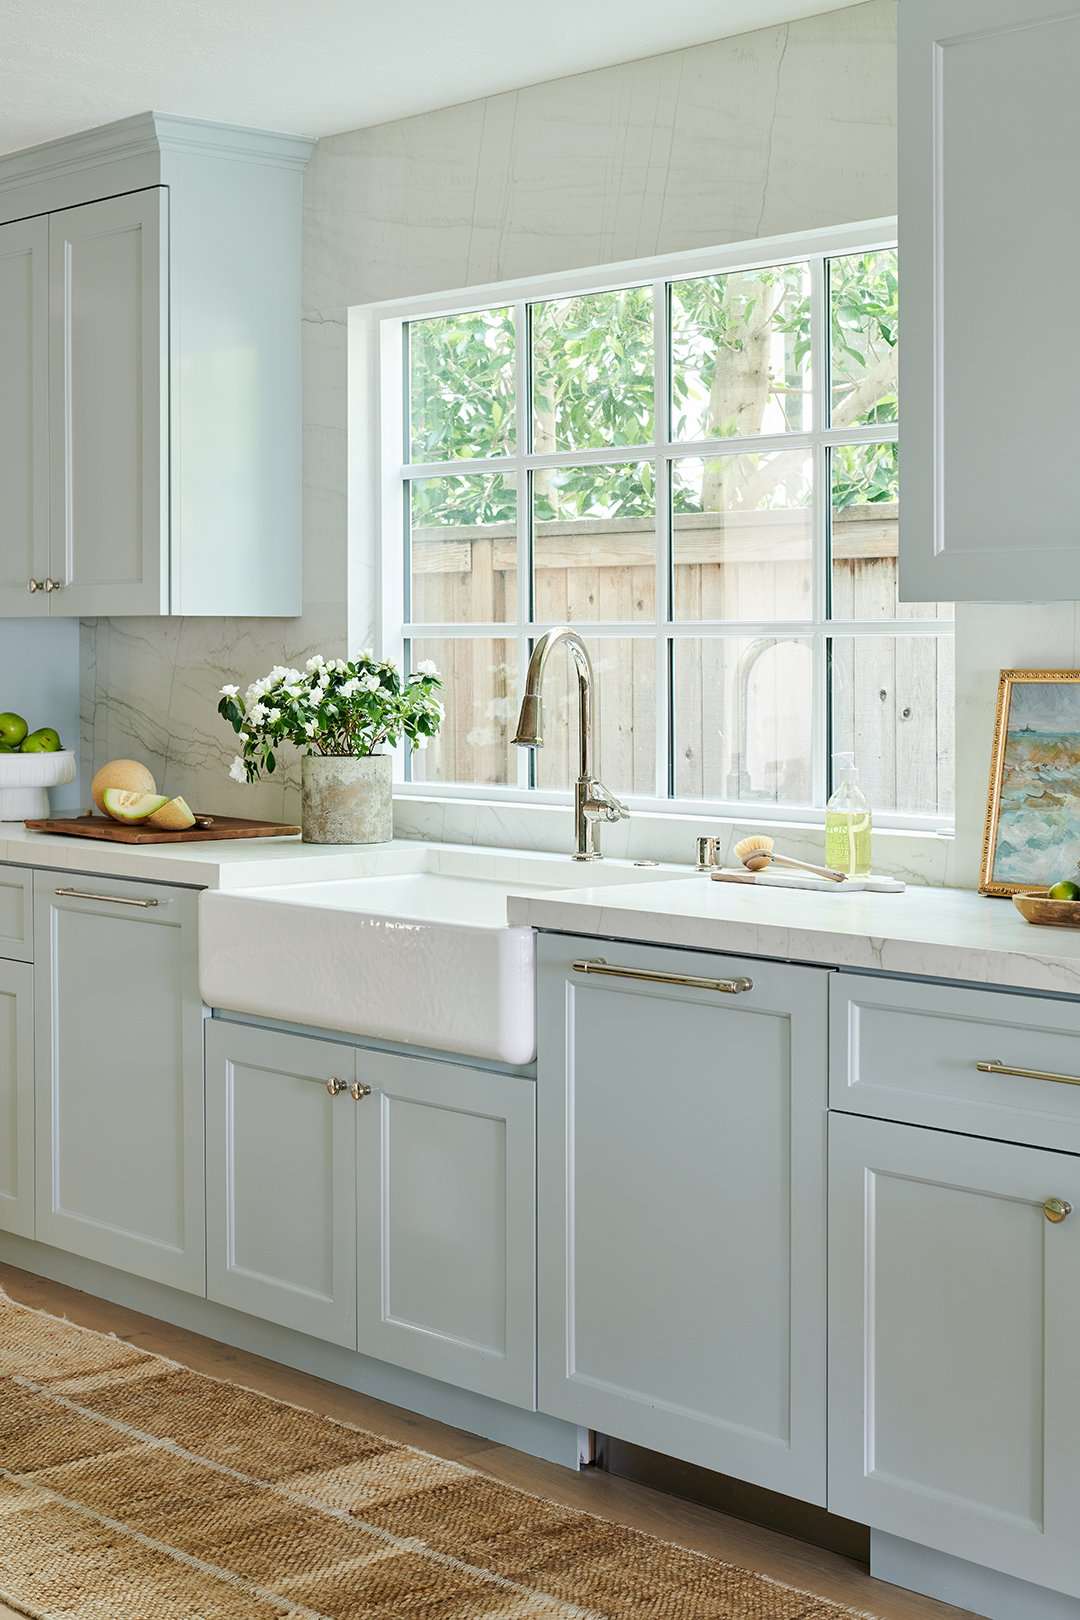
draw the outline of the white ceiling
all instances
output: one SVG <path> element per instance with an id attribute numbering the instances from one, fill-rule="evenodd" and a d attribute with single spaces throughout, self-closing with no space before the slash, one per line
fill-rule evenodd
<path id="1" fill-rule="evenodd" d="M 535 0 L 231 0 L 0 0 L 0 151 L 12 150 L 149 109 L 313 136 L 369 125 L 541 81 L 855 4 L 856 0 Z"/>

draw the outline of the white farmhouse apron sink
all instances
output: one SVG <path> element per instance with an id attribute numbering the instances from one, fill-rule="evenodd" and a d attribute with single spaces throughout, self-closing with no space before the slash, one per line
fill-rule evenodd
<path id="1" fill-rule="evenodd" d="M 203 1001 L 213 1008 L 519 1065 L 535 1057 L 534 933 L 530 928 L 507 924 L 507 897 L 559 888 L 586 888 L 687 877 L 685 867 L 637 867 L 626 861 L 579 864 L 561 855 L 396 844 L 386 851 L 386 871 L 367 858 L 364 877 L 200 895 L 200 984 Z"/>

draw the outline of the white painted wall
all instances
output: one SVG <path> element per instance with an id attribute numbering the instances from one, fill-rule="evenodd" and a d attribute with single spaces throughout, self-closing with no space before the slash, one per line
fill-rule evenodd
<path id="1" fill-rule="evenodd" d="M 49 724 L 59 731 L 65 748 L 80 749 L 79 684 L 79 622 L 74 619 L 0 620 L 0 712 L 11 710 L 23 715 L 32 730 Z M 52 810 L 75 809 L 82 803 L 79 780 L 50 792 Z"/>

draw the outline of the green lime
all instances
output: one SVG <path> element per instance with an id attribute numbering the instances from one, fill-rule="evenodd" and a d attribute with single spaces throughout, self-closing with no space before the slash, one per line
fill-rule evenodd
<path id="1" fill-rule="evenodd" d="M 28 730 L 28 725 L 25 719 L 17 713 L 9 711 L 0 713 L 0 740 L 16 748 L 20 745 L 27 736 Z"/>
<path id="2" fill-rule="evenodd" d="M 1053 885 L 1048 891 L 1048 897 L 1055 900 L 1061 900 L 1074 901 L 1080 899 L 1080 884 L 1070 880 L 1061 880 Z"/>
<path id="3" fill-rule="evenodd" d="M 63 745 L 60 736 L 54 728 L 44 727 L 33 732 L 22 741 L 20 751 L 26 753 L 48 753 L 60 751 Z"/>

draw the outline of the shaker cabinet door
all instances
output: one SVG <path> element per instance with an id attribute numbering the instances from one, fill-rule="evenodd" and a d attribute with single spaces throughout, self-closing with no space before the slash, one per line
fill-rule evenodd
<path id="1" fill-rule="evenodd" d="M 900 596 L 907 601 L 1060 601 L 1080 597 L 1080 494 L 1070 447 L 1080 411 L 1080 305 L 1056 292 L 1080 258 L 1080 213 L 1073 204 L 1080 139 L 1080 4 L 1075 0 L 902 0 L 899 9 L 899 211 L 902 222 L 900 384 L 901 413 Z"/>
<path id="2" fill-rule="evenodd" d="M 357 1054 L 358 1101 L 355 1108 L 358 1156 L 359 1349 L 367 1354 L 526 1409 L 535 1408 L 535 1085 L 532 1080 L 463 1066 L 361 1050 Z"/>
<path id="3" fill-rule="evenodd" d="M 167 188 L 156 187 L 54 213 L 49 218 L 51 481 L 51 565 L 48 583 L 52 612 L 67 615 L 159 614 L 168 611 L 168 425 L 169 421 Z"/>
<path id="4" fill-rule="evenodd" d="M 34 1177 L 33 968 L 27 964 L 0 960 L 0 1229 L 30 1238 L 34 1237 Z"/>
<path id="5" fill-rule="evenodd" d="M 55 871 L 35 871 L 36 1237 L 56 1247 L 196 1294 L 205 1292 L 203 1015 L 196 976 L 196 896 L 189 890 L 96 876 L 84 879 Z"/>
<path id="6" fill-rule="evenodd" d="M 1080 1597 L 1080 1398 L 1075 1350 L 1080 1339 L 1080 1158 L 1065 1154 L 907 1125 L 835 1114 L 830 1117 L 829 1335 L 830 1349 L 829 1509 L 879 1530 Z"/>
<path id="7" fill-rule="evenodd" d="M 544 938 L 539 993 L 540 1407 L 554 1416 L 811 1502 L 825 1502 L 825 1196 L 827 972 L 680 950 Z"/>
<path id="8" fill-rule="evenodd" d="M 48 219 L 41 217 L 0 226 L 0 616 L 44 615 L 49 612 L 49 593 L 43 588 L 50 569 L 49 536 L 48 302 Z"/>
<path id="9" fill-rule="evenodd" d="M 206 1025 L 207 1095 L 207 1294 L 215 1301 L 351 1349 L 356 1345 L 356 1165 L 353 1106 L 347 1087 L 353 1078 L 355 1053 L 349 1046 L 214 1020 Z"/>

